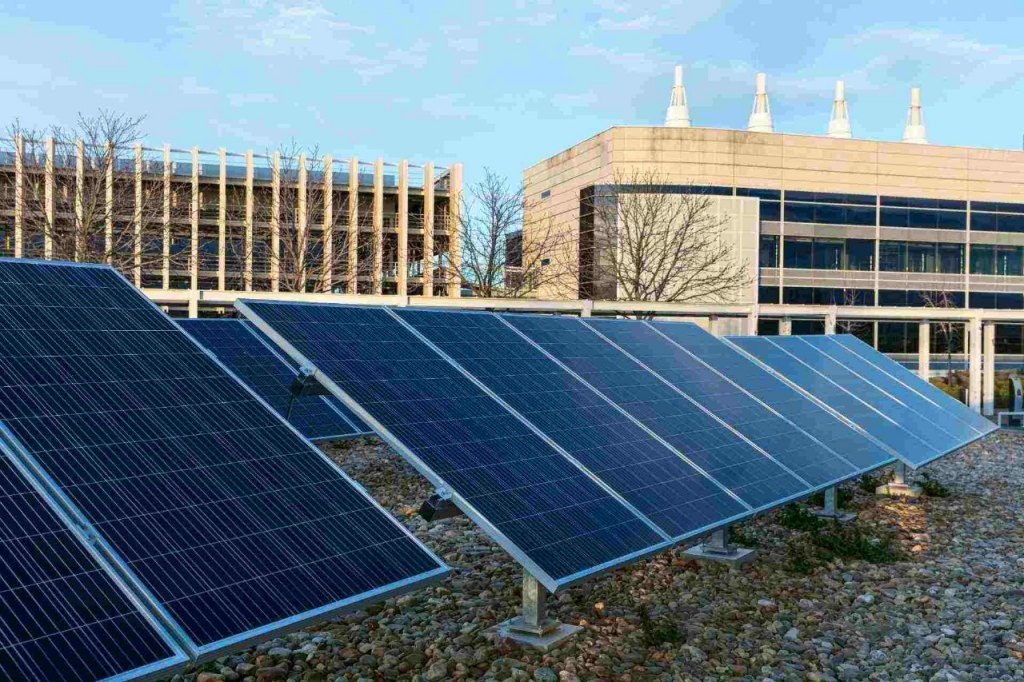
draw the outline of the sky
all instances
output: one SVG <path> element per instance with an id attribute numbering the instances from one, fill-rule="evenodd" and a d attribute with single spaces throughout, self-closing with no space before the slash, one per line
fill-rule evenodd
<path id="1" fill-rule="evenodd" d="M 103 109 L 143 116 L 147 145 L 264 152 L 294 144 L 342 157 L 464 164 L 467 183 L 477 180 L 486 166 L 518 182 L 524 169 L 614 125 L 661 125 L 668 102 L 674 64 L 683 64 L 693 125 L 744 129 L 752 101 L 755 72 L 766 71 L 776 132 L 825 133 L 835 79 L 844 78 L 855 138 L 899 140 L 912 86 L 920 86 L 930 143 L 1020 150 L 1024 139 L 1024 19 L 1017 0 L 934 1 L 676 0 L 471 1 L 437 0 L 180 0 L 160 1 L 0 0 L 0 124 L 18 118 L 26 128 L 73 124 L 77 116 Z"/>

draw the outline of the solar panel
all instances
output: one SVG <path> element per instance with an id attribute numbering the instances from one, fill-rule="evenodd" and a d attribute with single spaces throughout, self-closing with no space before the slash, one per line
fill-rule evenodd
<path id="1" fill-rule="evenodd" d="M 821 374 L 810 366 L 771 342 L 770 337 L 730 337 L 728 341 L 762 363 L 777 374 L 861 428 L 901 458 L 922 459 L 930 456 L 931 446 L 906 430 L 885 413 L 881 412 Z"/>
<path id="2" fill-rule="evenodd" d="M 754 509 L 764 509 L 803 493 L 807 486 L 695 402 L 628 357 L 576 318 L 534 315 L 508 314 L 501 317 L 679 451 Z"/>
<path id="3" fill-rule="evenodd" d="M 522 336 L 491 313 L 403 309 L 396 310 L 397 314 L 539 429 L 672 538 L 684 539 L 745 514 L 749 510 L 711 479 L 581 381 L 571 375 Z"/>
<path id="4" fill-rule="evenodd" d="M 831 485 L 856 474 L 857 470 L 799 428 L 783 419 L 733 382 L 714 371 L 661 335 L 651 327 L 626 320 L 591 319 L 588 324 L 665 379 L 705 407 L 796 476 L 811 490 Z"/>
<path id="5" fill-rule="evenodd" d="M 290 387 L 299 370 L 281 356 L 265 341 L 261 333 L 244 320 L 210 318 L 179 320 L 178 324 L 197 341 L 213 354 L 282 416 L 287 415 L 291 399 Z M 329 396 L 308 396 L 296 398 L 291 404 L 289 422 L 310 440 L 325 440 L 349 437 L 372 432 L 337 399 Z"/>
<path id="6" fill-rule="evenodd" d="M 709 366 L 738 384 L 747 392 L 814 438 L 861 473 L 893 462 L 892 453 L 824 408 L 801 392 L 765 370 L 716 337 L 691 322 L 653 322 L 649 324 Z"/>
<path id="7" fill-rule="evenodd" d="M 829 338 L 869 362 L 905 386 L 911 391 L 920 395 L 952 416 L 968 425 L 978 434 L 986 434 L 998 428 L 993 422 L 931 383 L 920 379 L 917 375 L 873 348 L 853 335 L 836 335 Z"/>
<path id="8" fill-rule="evenodd" d="M 446 567 L 364 492 L 110 267 L 5 260 L 0 263 L 0 404 L 5 406 L 3 424 L 11 434 L 18 456 L 38 467 L 78 519 L 93 528 L 106 552 L 146 591 L 152 607 L 174 622 L 191 655 L 201 657 L 310 622 L 443 576 Z"/>
<path id="9" fill-rule="evenodd" d="M 648 521 L 626 506 L 590 472 L 568 459 L 491 395 L 437 353 L 385 309 L 322 304 L 288 303 L 242 300 L 235 306 L 298 362 L 316 367 L 325 383 L 434 484 L 450 495 L 457 505 L 528 569 L 543 585 L 552 590 L 596 572 L 663 548 L 669 543 Z"/>
<path id="10" fill-rule="evenodd" d="M 102 558 L 93 554 L 69 525 L 68 519 L 50 504 L 20 465 L 0 446 L 0 653 L 0 676 L 5 680 L 29 681 L 54 680 L 89 682 L 121 675 L 126 679 L 169 670 L 188 660 L 110 573 Z M 5 404 L 0 402 L 0 416 L 6 413 Z"/>
<path id="11" fill-rule="evenodd" d="M 822 352 L 802 337 L 792 336 L 764 337 L 803 362 L 847 391 L 897 423 L 905 430 L 926 444 L 927 448 L 923 450 L 899 451 L 899 455 L 909 466 L 918 467 L 963 445 L 963 439 L 924 417 L 919 413 L 854 371 L 844 363 Z"/>

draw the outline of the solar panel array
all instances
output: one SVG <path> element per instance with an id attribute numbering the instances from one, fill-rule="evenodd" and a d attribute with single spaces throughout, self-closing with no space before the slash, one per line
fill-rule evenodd
<path id="1" fill-rule="evenodd" d="M 212 353 L 237 376 L 250 387 L 280 415 L 287 415 L 291 401 L 290 423 L 310 440 L 326 440 L 350 437 L 373 432 L 333 396 L 314 396 L 298 397 L 292 403 L 290 389 L 293 381 L 298 374 L 298 368 L 279 354 L 258 330 L 245 320 L 208 318 L 179 320 L 178 324 L 204 347 Z"/>
<path id="2" fill-rule="evenodd" d="M 552 590 L 581 577 L 824 488 L 893 461 L 889 448 L 721 341 L 688 323 L 654 324 L 644 322 L 402 308 L 394 309 L 242 300 L 235 305 L 294 360 L 317 368 L 323 382 L 524 564 Z"/>
<path id="3" fill-rule="evenodd" d="M 111 268 L 6 260 L 0 262 L 0 416 L 10 451 L 44 483 L 47 493 L 65 507 L 74 522 L 87 528 L 119 574 L 161 619 L 191 657 L 204 657 L 442 576 L 447 568 L 365 493 Z M 68 600 L 89 598 L 70 583 Z M 128 613 L 122 606 L 108 609 L 112 617 Z"/>
<path id="4" fill-rule="evenodd" d="M 732 337 L 729 342 L 836 411 L 894 451 L 902 461 L 916 468 L 958 449 L 995 430 L 996 425 L 900 366 L 852 336 L 823 336 Z"/>

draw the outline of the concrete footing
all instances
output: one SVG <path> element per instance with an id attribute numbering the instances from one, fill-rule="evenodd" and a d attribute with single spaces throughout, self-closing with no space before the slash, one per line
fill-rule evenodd
<path id="1" fill-rule="evenodd" d="M 753 561 L 757 555 L 757 550 L 737 547 L 728 542 L 728 527 L 713 532 L 709 541 L 687 549 L 683 554 L 688 558 L 700 561 L 723 563 L 732 568 L 737 568 L 746 563 Z"/>
<path id="2" fill-rule="evenodd" d="M 488 634 L 513 641 L 521 645 L 543 651 L 547 651 L 557 646 L 563 641 L 581 630 L 581 627 L 558 622 L 546 616 L 547 589 L 531 574 L 524 569 L 522 591 L 522 615 L 503 622 L 489 629 Z"/>
<path id="3" fill-rule="evenodd" d="M 838 510 L 838 489 L 834 486 L 824 490 L 824 504 L 823 508 L 812 512 L 815 516 L 836 521 L 840 523 L 847 523 L 856 519 L 856 514 L 852 512 L 842 512 Z"/>
<path id="4" fill-rule="evenodd" d="M 921 496 L 922 492 L 921 487 L 909 485 L 906 481 L 906 465 L 901 462 L 894 465 L 894 476 L 892 481 L 885 485 L 876 488 L 876 494 L 896 497 L 911 498 L 916 498 Z"/>

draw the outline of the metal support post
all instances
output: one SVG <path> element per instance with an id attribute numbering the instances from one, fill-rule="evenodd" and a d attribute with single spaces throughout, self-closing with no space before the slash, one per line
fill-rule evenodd
<path id="1" fill-rule="evenodd" d="M 747 548 L 741 548 L 734 545 L 729 541 L 729 528 L 727 526 L 713 531 L 706 542 L 687 549 L 683 554 L 688 558 L 700 561 L 712 561 L 726 564 L 731 568 L 737 568 L 743 564 L 752 561 L 756 556 L 756 550 Z"/>
<path id="2" fill-rule="evenodd" d="M 824 490 L 824 504 L 822 509 L 813 513 L 818 517 L 835 520 L 841 523 L 849 522 L 856 518 L 856 514 L 847 512 L 847 513 L 840 512 L 838 508 L 838 486 L 831 486 Z"/>
<path id="3" fill-rule="evenodd" d="M 525 646 L 547 651 L 582 629 L 582 627 L 561 623 L 547 616 L 547 601 L 548 591 L 534 576 L 524 569 L 522 588 L 522 608 L 521 615 L 498 625 L 491 629 L 491 633 L 505 639 L 509 639 Z"/>
<path id="4" fill-rule="evenodd" d="M 906 481 L 907 477 L 906 472 L 906 465 L 902 462 L 898 462 L 893 465 L 893 478 L 891 482 L 876 489 L 876 494 L 900 497 L 915 498 L 921 496 L 921 491 L 920 487 L 908 485 Z"/>

